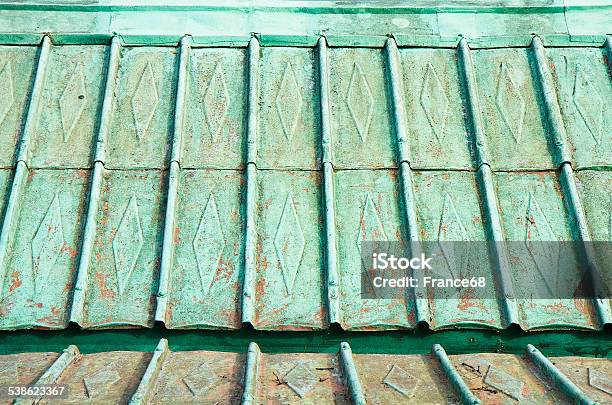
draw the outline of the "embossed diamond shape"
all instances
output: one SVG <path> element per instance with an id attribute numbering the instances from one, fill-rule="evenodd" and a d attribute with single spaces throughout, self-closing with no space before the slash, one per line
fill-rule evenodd
<path id="1" fill-rule="evenodd" d="M 48 278 L 51 271 L 54 267 L 60 255 L 64 242 L 64 238 L 61 218 L 61 214 L 58 194 L 56 193 L 32 239 L 31 244 L 33 273 L 34 277 L 35 293 L 38 294 L 47 283 Z"/>
<path id="2" fill-rule="evenodd" d="M 484 379 L 483 382 L 488 385 L 519 401 L 522 399 L 522 391 L 524 384 L 523 382 L 515 378 L 511 375 L 493 366 L 490 366 Z"/>
<path id="3" fill-rule="evenodd" d="M 374 278 L 380 274 L 380 271 L 372 269 L 368 258 L 363 257 L 367 255 L 362 254 L 362 242 L 384 242 L 388 240 L 370 193 L 366 193 L 364 205 L 359 222 L 356 239 L 356 243 L 362 263 L 363 269 L 367 269 L 366 274 L 370 280 L 370 286 L 374 282 Z M 387 250 L 386 244 L 382 246 L 375 243 L 368 246 L 372 252 L 379 251 L 383 251 Z M 371 292 L 376 296 L 380 293 L 374 288 Z"/>
<path id="4" fill-rule="evenodd" d="M 530 191 L 526 216 L 525 244 L 534 261 L 539 272 L 544 280 L 549 291 L 553 295 L 553 287 L 556 286 L 558 266 L 560 251 L 558 244 L 552 243 L 546 243 L 534 244 L 533 242 L 543 241 L 548 242 L 557 240 L 551 227 L 540 207 L 534 195 Z"/>
<path id="5" fill-rule="evenodd" d="M 88 398 L 94 398 L 106 395 L 108 392 L 110 387 L 120 381 L 121 378 L 117 371 L 118 366 L 114 363 L 112 363 L 92 374 L 84 378 L 83 380 L 86 390 Z"/>
<path id="6" fill-rule="evenodd" d="M 588 380 L 590 385 L 612 396 L 612 380 L 611 376 L 605 373 L 592 368 L 588 368 Z"/>
<path id="7" fill-rule="evenodd" d="M 4 120 L 13 104 L 14 100 L 13 76 L 12 69 L 12 65 L 9 59 L 4 65 L 0 71 L 0 125 Z"/>
<path id="8" fill-rule="evenodd" d="M 314 388 L 318 380 L 316 376 L 302 363 L 298 363 L 284 377 L 285 382 L 300 398 L 304 398 L 306 394 Z"/>
<path id="9" fill-rule="evenodd" d="M 468 244 L 459 244 L 454 242 L 468 241 L 469 237 L 463 224 L 460 219 L 451 196 L 447 193 L 445 197 L 439 224 L 438 235 L 438 244 L 441 249 L 448 267 L 451 276 L 455 278 L 461 276 L 465 276 L 465 270 L 468 266 L 470 252 Z"/>
<path id="10" fill-rule="evenodd" d="M 397 365 L 393 365 L 383 381 L 387 385 L 406 397 L 412 397 L 418 385 L 418 380 Z"/>
<path id="11" fill-rule="evenodd" d="M 425 115 L 438 141 L 442 142 L 444 136 L 444 132 L 448 110 L 449 102 L 444 88 L 432 64 L 429 63 L 425 74 L 420 97 L 420 103 L 425 113 Z"/>
<path id="12" fill-rule="evenodd" d="M 384 241 L 388 240 L 370 193 L 367 193 L 365 197 L 365 204 L 360 218 L 356 242 L 359 251 L 361 252 L 361 241 Z"/>
<path id="13" fill-rule="evenodd" d="M 74 130 L 83 112 L 87 102 L 84 76 L 82 63 L 79 61 L 76 65 L 59 100 L 60 112 L 63 130 L 63 140 L 66 142 Z"/>
<path id="14" fill-rule="evenodd" d="M 195 396 L 201 395 L 204 393 L 215 383 L 219 380 L 218 376 L 214 374 L 214 373 L 207 364 L 201 364 L 194 374 L 184 377 L 182 380 L 194 397 Z"/>
<path id="15" fill-rule="evenodd" d="M 145 136 L 153 117 L 159 101 L 159 97 L 153 70 L 150 62 L 148 62 L 142 72 L 131 101 L 132 106 L 132 110 L 136 131 L 137 141 L 140 142 Z"/>
<path id="16" fill-rule="evenodd" d="M 218 267 L 226 242 L 221 226 L 217 206 L 212 192 L 207 203 L 195 236 L 193 242 L 193 247 L 196 258 L 200 279 L 202 289 L 205 295 L 209 290 L 214 276 Z"/>
<path id="17" fill-rule="evenodd" d="M 136 197 L 133 195 L 130 199 L 113 240 L 112 245 L 115 262 L 115 268 L 118 284 L 119 294 L 123 295 L 142 248 L 144 240 Z"/>
<path id="18" fill-rule="evenodd" d="M 291 142 L 298 123 L 298 119 L 301 113 L 302 107 L 302 95 L 291 63 L 287 62 L 277 96 L 275 100 L 276 109 L 280 120 L 283 131 L 287 140 Z"/>
<path id="19" fill-rule="evenodd" d="M 292 294 L 292 290 L 304 251 L 305 241 L 301 226 L 298 218 L 292 194 L 288 193 L 274 239 L 274 244 L 276 252 L 280 262 L 283 277 L 288 294 Z"/>
<path id="20" fill-rule="evenodd" d="M 217 142 L 226 119 L 229 101 L 229 96 L 220 62 L 217 62 L 205 93 L 203 101 L 204 111 L 212 141 Z"/>
<path id="21" fill-rule="evenodd" d="M 374 100 L 367 79 L 359 65 L 355 62 L 353 67 L 346 97 L 346 102 L 351 116 L 354 122 L 362 142 L 366 141 L 369 128 L 372 119 L 373 113 Z"/>
<path id="22" fill-rule="evenodd" d="M 597 90 L 588 79 L 588 75 L 584 71 L 581 65 L 576 65 L 576 71 L 574 89 L 573 99 L 579 113 L 597 144 L 601 143 L 603 132 L 602 133 L 603 114 L 603 99 Z"/>
<path id="23" fill-rule="evenodd" d="M 525 102 L 521 94 L 517 84 L 513 81 L 511 69 L 503 62 L 500 67 L 496 92 L 495 102 L 503 120 L 513 136 L 517 144 L 521 142 L 522 132 L 525 114 Z"/>

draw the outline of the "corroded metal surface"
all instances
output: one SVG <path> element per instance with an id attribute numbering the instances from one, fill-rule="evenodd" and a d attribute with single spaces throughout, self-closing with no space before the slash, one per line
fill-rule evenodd
<path id="1" fill-rule="evenodd" d="M 411 356 L 377 355 L 362 355 L 356 354 L 354 358 L 364 389 L 368 403 L 457 403 L 458 399 L 435 359 L 431 355 Z"/>
<path id="2" fill-rule="evenodd" d="M 440 345 L 434 345 L 431 355 L 353 354 L 348 343 L 342 342 L 336 353 L 293 353 L 263 354 L 255 343 L 251 343 L 247 353 L 235 353 L 204 351 L 170 351 L 166 340 L 162 339 L 153 353 L 123 351 L 82 354 L 72 345 L 61 353 L 28 353 L 0 356 L 0 384 L 56 384 L 66 386 L 67 396 L 51 401 L 43 398 L 40 403 L 64 403 L 105 402 L 139 404 L 191 403 L 270 404 L 305 403 L 328 404 L 430 403 L 434 404 L 483 403 L 507 404 L 520 402 L 535 403 L 568 404 L 579 398 L 584 402 L 608 403 L 612 397 L 609 383 L 612 364 L 609 359 L 576 357 L 546 358 L 534 346 L 528 345 L 525 355 L 493 354 L 462 354 L 448 355 Z M 530 356 L 533 350 L 539 357 Z M 21 403 L 33 403 L 24 399 Z"/>
<path id="3" fill-rule="evenodd" d="M 611 383 L 612 367 L 612 361 L 609 359 L 596 359 L 576 357 L 565 357 L 561 358 L 555 357 L 550 359 L 562 373 L 563 373 L 587 395 L 599 403 L 609 403 L 612 399 L 612 387 Z"/>
<path id="4" fill-rule="evenodd" d="M 565 401 L 562 394 L 553 388 L 538 376 L 537 368 L 524 357 L 499 354 L 477 354 L 475 355 L 456 355 L 451 357 L 456 368 L 473 392 L 485 403 L 510 403 L 518 401 L 542 404 L 553 404 Z"/>
<path id="5" fill-rule="evenodd" d="M 606 108 L 612 94 L 604 47 L 545 48 L 537 36 L 517 47 L 471 47 L 468 38 L 444 48 L 408 48 L 403 37 L 348 41 L 332 36 L 299 43 L 263 34 L 205 47 L 190 36 L 163 45 L 144 35 L 135 47 L 117 37 L 70 45 L 46 36 L 38 47 L 15 44 L 0 48 L 0 80 L 4 96 L 0 102 L 0 257 L 0 328 L 65 328 L 70 320 L 84 328 L 151 327 L 156 319 L 169 328 L 240 328 L 244 322 L 265 330 L 327 329 L 333 322 L 351 330 L 413 328 L 423 320 L 432 329 L 455 327 L 505 328 L 515 322 L 525 329 L 574 328 L 600 330 L 610 319 L 610 302 L 567 299 L 549 302 L 513 299 L 531 288 L 535 263 L 519 261 L 514 253 L 494 249 L 478 263 L 495 282 L 485 299 L 469 296 L 446 300 L 427 291 L 408 291 L 402 300 L 361 300 L 359 242 L 366 240 L 391 240 L 406 245 L 419 241 L 612 241 L 609 191 L 612 162 L 610 115 Z M 561 273 L 567 281 L 580 278 L 577 262 L 585 253 L 578 249 Z M 586 255 L 605 271 L 611 260 Z"/>

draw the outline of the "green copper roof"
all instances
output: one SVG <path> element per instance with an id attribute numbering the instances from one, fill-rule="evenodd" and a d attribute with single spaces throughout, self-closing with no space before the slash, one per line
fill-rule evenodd
<path id="1" fill-rule="evenodd" d="M 612 97 L 608 61 L 610 39 L 604 47 L 545 47 L 538 36 L 528 46 L 472 50 L 464 38 L 455 49 L 399 47 L 392 37 L 380 48 L 332 46 L 322 36 L 314 47 L 262 46 L 256 36 L 230 47 L 201 47 L 186 35 L 177 46 L 126 46 L 115 36 L 108 45 L 57 45 L 46 35 L 39 46 L 7 45 L 0 49 L 0 74 L 4 97 L 0 101 L 2 143 L 0 181 L 4 214 L 0 242 L 1 328 L 66 328 L 70 320 L 84 328 L 151 327 L 156 320 L 171 328 L 240 328 L 245 322 L 263 330 L 324 329 L 337 322 L 344 330 L 412 328 L 424 321 L 433 329 L 452 327 L 504 328 L 516 322 L 524 329 L 582 328 L 599 330 L 611 319 L 608 300 L 569 299 L 550 302 L 516 299 L 508 291 L 530 288 L 505 252 L 497 250 L 491 253 L 489 275 L 497 281 L 495 299 L 438 300 L 415 290 L 417 299 L 361 300 L 359 242 L 381 236 L 396 241 L 469 240 L 611 240 L 612 118 L 606 108 Z M 592 257 L 593 263 L 606 271 L 606 258 Z"/>
<path id="2" fill-rule="evenodd" d="M 268 3 L 237 2 L 222 6 L 176 2 L 119 4 L 114 2 L 0 3 L 0 302 L 0 329 L 64 329 L 72 322 L 83 328 L 153 327 L 156 320 L 167 328 L 238 329 L 248 324 L 259 330 L 322 330 L 338 325 L 344 330 L 412 329 L 423 323 L 433 330 L 458 327 L 504 329 L 515 323 L 525 330 L 566 329 L 602 330 L 612 317 L 609 300 L 572 298 L 549 301 L 526 299 L 535 263 L 518 263 L 497 241 L 612 241 L 612 130 L 610 70 L 610 5 L 554 3 L 524 8 L 516 1 L 489 7 L 458 1 L 443 6 L 436 2 L 410 5 L 364 3 L 361 7 L 328 2 Z M 465 296 L 457 300 L 436 299 L 429 291 L 415 290 L 401 299 L 367 300 L 360 295 L 360 242 L 382 238 L 403 243 L 444 240 L 487 241 L 491 248 L 484 260 L 493 285 L 491 300 Z M 607 275 L 612 261 L 579 244 L 574 258 Z M 570 265 L 560 277 L 573 275 L 579 267 Z"/>
<path id="3" fill-rule="evenodd" d="M 510 403 L 516 401 L 544 404 L 575 403 L 606 403 L 612 394 L 609 384 L 612 363 L 607 359 L 572 357 L 548 358 L 532 345 L 527 346 L 522 355 L 494 354 L 464 354 L 448 355 L 442 346 L 435 344 L 428 355 L 353 354 L 348 343 L 343 342 L 334 354 L 306 353 L 262 354 L 257 344 L 251 343 L 245 352 L 235 353 L 204 351 L 171 351 L 163 338 L 152 353 L 121 351 L 81 354 L 76 346 L 70 346 L 61 353 L 26 353 L 0 356 L 0 383 L 5 390 L 6 384 L 43 385 L 55 384 L 65 387 L 67 394 L 57 403 L 70 403 L 87 401 L 136 404 L 155 403 L 197 403 L 223 401 L 242 404 L 273 403 L 363 404 L 368 403 Z"/>

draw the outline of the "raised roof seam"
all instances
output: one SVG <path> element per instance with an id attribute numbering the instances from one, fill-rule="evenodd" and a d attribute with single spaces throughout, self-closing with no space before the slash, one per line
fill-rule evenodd
<path id="1" fill-rule="evenodd" d="M 39 386 L 50 385 L 57 384 L 64 372 L 75 362 L 81 357 L 79 350 L 76 345 L 69 345 L 62 353 L 33 385 L 34 387 Z M 38 398 L 18 398 L 12 403 L 16 405 L 37 404 L 43 397 Z"/>
<path id="2" fill-rule="evenodd" d="M 546 111 L 546 118 L 552 134 L 552 151 L 555 166 L 559 167 L 564 163 L 571 163 L 571 157 L 567 145 L 567 135 L 562 117 L 552 76 L 548 66 L 547 58 L 545 52 L 544 46 L 541 40 L 538 36 L 534 36 L 532 41 L 531 48 L 537 71 L 537 78 Z"/>
<path id="3" fill-rule="evenodd" d="M 432 353 L 439 363 L 446 377 L 461 399 L 463 404 L 480 404 L 481 402 L 471 391 L 468 386 L 458 372 L 457 372 L 443 347 L 438 344 L 434 344 L 432 348 Z"/>
<path id="4" fill-rule="evenodd" d="M 419 238 L 418 224 L 416 214 L 415 201 L 411 169 L 409 163 L 409 145 L 407 131 L 407 120 L 401 80 L 401 65 L 397 45 L 394 38 L 388 38 L 385 47 L 388 68 L 387 77 L 389 81 L 392 94 L 393 122 L 397 143 L 400 186 L 402 194 L 403 215 L 406 222 L 407 237 L 410 242 L 412 256 L 418 256 L 422 250 Z M 431 322 L 426 290 L 421 287 L 415 287 L 412 292 L 415 300 L 417 322 Z M 419 278 L 420 270 L 414 270 L 414 276 Z"/>
<path id="5" fill-rule="evenodd" d="M 468 42 L 466 38 L 461 38 L 457 47 L 459 71 L 462 84 L 466 100 L 469 119 L 476 152 L 476 169 L 479 169 L 483 164 L 490 165 L 486 145 L 483 122 L 482 121 L 481 109 L 477 84 L 475 76 L 475 71 Z"/>
<path id="6" fill-rule="evenodd" d="M 182 144 L 187 76 L 187 71 L 190 55 L 191 37 L 185 36 L 180 42 L 178 81 L 174 112 L 174 130 L 168 184 L 164 226 L 160 269 L 155 318 L 156 321 L 166 322 L 165 315 L 167 310 L 170 275 L 174 262 L 175 242 L 174 238 L 175 232 L 179 182 L 180 174 L 180 161 L 182 153 Z"/>
<path id="7" fill-rule="evenodd" d="M 106 158 L 106 144 L 111 123 L 114 99 L 114 94 L 116 86 L 119 67 L 119 62 L 121 54 L 121 44 L 118 36 L 114 36 L 111 40 L 109 53 L 109 60 L 106 75 L 106 79 L 98 132 L 96 139 L 96 147 L 94 161 L 104 163 Z"/>
<path id="8" fill-rule="evenodd" d="M 331 144 L 332 140 L 331 127 L 330 104 L 329 95 L 330 97 L 329 75 L 328 52 L 327 39 L 323 36 L 319 38 L 317 45 L 318 53 L 318 70 L 319 82 L 320 104 L 321 126 L 321 131 L 322 163 L 332 163 L 332 157 Z"/>
<path id="9" fill-rule="evenodd" d="M 396 140 L 398 151 L 398 164 L 405 162 L 410 163 L 410 151 L 409 138 L 407 132 L 407 120 L 405 106 L 404 94 L 402 82 L 402 77 L 401 64 L 397 44 L 394 38 L 388 38 L 385 47 L 388 65 L 388 71 L 387 73 L 392 95 L 392 100 L 393 116 L 395 128 Z"/>
<path id="10" fill-rule="evenodd" d="M 256 178 L 257 170 L 254 163 L 249 162 L 247 165 L 246 176 L 247 178 L 246 185 L 245 228 L 244 259 L 244 274 L 242 290 L 242 322 L 252 324 L 254 320 L 255 284 L 256 261 L 255 256 L 257 234 L 255 226 L 257 182 Z"/>
<path id="11" fill-rule="evenodd" d="M 244 273 L 242 291 L 242 323 L 252 324 L 254 320 L 255 284 L 256 261 L 255 254 L 257 239 L 257 233 L 255 227 L 257 184 L 256 176 L 257 172 L 256 162 L 257 158 L 257 142 L 258 122 L 257 118 L 259 98 L 259 69 L 260 45 L 257 37 L 254 33 L 249 42 L 248 51 L 248 80 L 247 145 L 246 181 L 245 228 L 244 257 Z"/>
<path id="12" fill-rule="evenodd" d="M 472 133 L 472 139 L 475 145 L 478 185 L 482 194 L 488 233 L 492 236 L 493 250 L 494 254 L 496 278 L 501 288 L 501 297 L 503 313 L 508 324 L 519 324 L 517 305 L 515 300 L 507 250 L 503 243 L 504 239 L 502 229 L 499 206 L 495 192 L 486 144 L 484 128 L 474 67 L 468 42 L 466 38 L 461 38 L 457 50 L 460 76 L 469 115 L 470 129 Z"/>
<path id="13" fill-rule="evenodd" d="M 22 161 L 28 165 L 31 152 L 30 148 L 32 133 L 36 128 L 40 113 L 40 108 L 43 89 L 45 82 L 48 65 L 51 42 L 49 37 L 46 34 L 42 39 L 39 54 L 34 82 L 31 94 L 22 134 L 19 143 L 16 162 Z"/>
<path id="14" fill-rule="evenodd" d="M 341 323 L 341 313 L 339 301 L 340 294 L 339 277 L 337 267 L 337 252 L 334 187 L 334 171 L 332 162 L 330 109 L 329 102 L 329 78 L 328 49 L 326 40 L 323 35 L 318 42 L 318 65 L 321 121 L 321 138 L 323 173 L 323 196 L 325 220 L 325 231 L 326 242 L 325 246 L 326 258 L 326 286 L 329 323 Z"/>
<path id="15" fill-rule="evenodd" d="M 178 77 L 174 113 L 173 140 L 171 158 L 171 162 L 181 163 L 184 127 L 185 107 L 185 101 L 187 90 L 188 66 L 190 57 L 192 40 L 190 36 L 184 36 L 180 42 Z"/>
<path id="16" fill-rule="evenodd" d="M 259 98 L 259 69 L 260 47 L 258 39 L 254 36 L 249 40 L 248 53 L 248 95 L 247 130 L 247 163 L 256 163 L 257 155 L 257 129 L 258 123 L 257 119 Z"/>
<path id="17" fill-rule="evenodd" d="M 548 359 L 534 346 L 530 344 L 528 344 L 526 349 L 528 356 L 534 364 L 538 366 L 538 367 L 546 377 L 550 379 L 553 384 L 576 403 L 583 404 L 595 404 L 595 402 L 587 396 L 566 376 Z"/>
<path id="18" fill-rule="evenodd" d="M 0 230 L 0 287 L 4 287 L 4 280 L 8 269 L 5 265 L 10 246 L 12 245 L 14 236 L 16 231 L 16 224 L 21 198 L 28 174 L 28 169 L 25 162 L 21 160 L 17 162 L 8 200 L 5 210 L 1 229 Z"/>
<path id="19" fill-rule="evenodd" d="M 158 344 L 136 391 L 131 398 L 128 405 L 141 405 L 148 404 L 154 392 L 155 386 L 163 364 L 170 351 L 168 345 L 168 341 L 162 338 Z"/>
<path id="20" fill-rule="evenodd" d="M 252 405 L 256 403 L 257 399 L 257 389 L 259 376 L 261 357 L 261 352 L 258 345 L 252 341 L 248 347 L 248 352 L 247 352 L 244 377 L 243 391 L 241 403 L 244 405 Z"/>
<path id="21" fill-rule="evenodd" d="M 329 323 L 341 323 L 340 294 L 340 282 L 337 267 L 337 251 L 336 230 L 334 184 L 333 169 L 331 162 L 324 162 L 323 181 L 324 204 L 326 237 L 326 260 L 327 302 L 329 314 Z"/>
<path id="22" fill-rule="evenodd" d="M 104 167 L 101 161 L 95 161 L 89 191 L 87 211 L 81 247 L 81 253 L 78 266 L 76 279 L 70 311 L 70 321 L 79 324 L 82 322 L 85 303 L 85 298 L 88 280 L 88 274 L 97 226 L 96 222 L 100 199 L 102 191 L 102 184 L 104 173 Z"/>
<path id="23" fill-rule="evenodd" d="M 343 372 L 344 372 L 352 403 L 356 405 L 365 405 L 366 403 L 362 386 L 354 363 L 350 346 L 347 342 L 342 342 L 340 345 L 340 358 Z"/>

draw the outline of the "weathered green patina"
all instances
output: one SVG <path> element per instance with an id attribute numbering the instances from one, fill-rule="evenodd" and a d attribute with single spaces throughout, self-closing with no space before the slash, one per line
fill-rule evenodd
<path id="1" fill-rule="evenodd" d="M 82 401 L 93 399 L 133 403 L 207 401 L 347 403 L 410 401 L 486 403 L 521 400 L 540 403 L 609 401 L 610 360 L 578 358 L 547 359 L 534 345 L 547 355 L 609 357 L 612 310 L 608 299 L 525 300 L 538 275 L 534 261 L 501 248 L 501 241 L 612 241 L 612 85 L 612 4 L 582 1 L 529 3 L 511 0 L 485 6 L 462 0 L 405 4 L 237 0 L 224 4 L 170 0 L 161 2 L 69 1 L 0 3 L 0 335 L 0 379 L 0 386 L 16 375 L 22 384 L 62 381 Z M 468 294 L 450 300 L 423 289 L 408 290 L 402 299 L 361 299 L 360 241 L 391 240 L 406 246 L 435 241 L 488 242 L 491 251 L 472 264 L 492 280 L 483 298 Z M 578 261 L 610 279 L 612 254 L 577 243 L 574 260 L 560 265 L 558 278 L 580 281 Z"/>
<path id="2" fill-rule="evenodd" d="M 401 300 L 360 300 L 360 240 L 430 241 L 610 240 L 607 170 L 611 167 L 609 120 L 603 106 L 611 94 L 606 62 L 598 48 L 544 48 L 538 36 L 528 48 L 479 49 L 471 52 L 464 39 L 460 44 L 456 61 L 449 49 L 398 49 L 394 39 L 388 39 L 385 48 L 329 47 L 325 38 L 312 47 L 260 46 L 257 38 L 234 48 L 200 48 L 188 37 L 177 47 L 122 46 L 116 36 L 110 47 L 95 45 L 56 45 L 46 36 L 39 48 L 32 86 L 31 75 L 16 74 L 34 64 L 33 47 L 17 45 L 5 59 L 11 95 L 27 99 L 29 107 L 5 100 L 6 117 L 24 117 L 12 177 L 9 156 L 1 178 L 7 188 L 0 251 L 3 287 L 1 328 L 66 327 L 69 319 L 83 327 L 152 326 L 155 319 L 172 328 L 237 328 L 248 322 L 258 329 L 321 329 L 338 322 L 345 329 L 411 328 L 423 320 L 433 329 L 458 326 L 502 328 L 517 322 L 525 329 L 568 327 L 600 330 L 611 318 L 608 300 L 516 301 L 506 291 L 529 292 L 530 263 L 509 262 L 505 252 L 498 251 L 478 264 L 497 282 L 497 300 L 465 297 L 452 301 L 418 290 Z M 569 278 L 578 268 L 571 262 L 563 273 Z M 570 56 L 582 53 L 582 65 L 572 64 Z M 591 136 L 576 142 L 586 127 Z M 17 73 L 17 57 L 27 60 Z M 605 257 L 594 261 L 606 271 Z"/>

